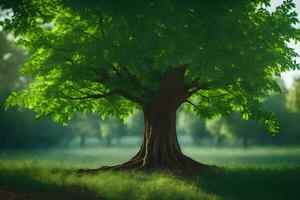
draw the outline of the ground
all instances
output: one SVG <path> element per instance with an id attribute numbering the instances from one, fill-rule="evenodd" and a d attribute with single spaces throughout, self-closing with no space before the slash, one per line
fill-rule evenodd
<path id="1" fill-rule="evenodd" d="M 203 177 L 197 177 L 192 181 L 169 174 L 160 173 L 126 172 L 105 172 L 95 175 L 78 175 L 74 169 L 112 164 L 124 161 L 136 152 L 136 148 L 111 148 L 75 149 L 59 149 L 32 151 L 0 151 L 0 200 L 5 199 L 19 200 L 28 199 L 43 199 L 47 200 L 58 199 L 98 199 L 102 200 L 119 199 L 158 199 L 226 199 L 230 200 L 239 199 L 298 199 L 300 195 L 299 187 L 300 183 L 300 147 L 264 147 L 243 149 L 209 148 L 190 147 L 183 150 L 186 154 L 199 161 L 209 164 L 215 164 L 222 167 L 225 173 L 213 179 L 207 179 Z"/>

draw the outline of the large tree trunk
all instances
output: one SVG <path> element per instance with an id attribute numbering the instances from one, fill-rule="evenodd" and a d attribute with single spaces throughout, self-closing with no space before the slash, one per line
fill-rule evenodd
<path id="1" fill-rule="evenodd" d="M 186 156 L 182 153 L 177 139 L 176 128 L 176 109 L 164 105 L 160 105 L 157 107 L 144 109 L 144 124 L 145 122 L 144 140 L 139 152 L 136 156 L 131 159 L 127 166 L 130 167 L 134 167 L 151 170 L 152 169 L 158 169 L 174 171 L 182 172 L 193 171 L 206 170 L 208 166 L 197 162 Z M 136 165 L 134 166 L 130 166 L 133 161 Z"/>
<path id="2" fill-rule="evenodd" d="M 210 167 L 210 166 L 196 162 L 182 153 L 177 139 L 176 130 L 176 112 L 178 108 L 188 97 L 188 91 L 183 82 L 184 70 L 180 69 L 176 69 L 166 74 L 161 82 L 161 88 L 151 103 L 143 108 L 144 116 L 144 139 L 139 151 L 134 157 L 127 162 L 119 165 L 113 166 L 103 167 L 100 169 L 134 169 L 155 170 L 157 169 L 162 170 L 173 171 L 181 173 L 205 173 Z"/>
<path id="3" fill-rule="evenodd" d="M 150 108 L 144 109 L 144 124 L 145 128 L 144 135 L 144 141 L 140 151 L 141 151 L 141 155 L 144 159 L 143 163 L 144 167 L 149 168 L 173 168 L 177 167 L 179 163 L 183 160 L 183 156 L 181 152 L 180 147 L 177 140 L 176 131 L 176 110 L 165 106 L 160 106 L 156 108 Z"/>
<path id="4" fill-rule="evenodd" d="M 186 156 L 182 153 L 177 139 L 176 130 L 176 109 L 164 109 L 159 107 L 157 108 L 150 108 L 144 109 L 144 124 L 145 122 L 144 138 L 143 142 L 139 151 L 132 159 L 125 163 L 118 165 L 114 166 L 104 167 L 101 169 L 125 169 L 162 170 L 172 171 L 185 174 L 190 173 L 206 173 L 210 166 L 203 164 L 197 162 Z"/>

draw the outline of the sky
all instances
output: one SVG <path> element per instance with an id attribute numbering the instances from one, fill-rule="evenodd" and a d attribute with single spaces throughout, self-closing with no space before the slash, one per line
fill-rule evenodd
<path id="1" fill-rule="evenodd" d="M 300 77 L 300 70 L 295 70 L 297 71 L 293 71 L 282 73 L 282 78 L 285 83 L 285 84 L 287 88 L 291 88 L 292 87 L 293 81 L 295 77 Z M 274 10 L 276 6 L 280 5 L 283 1 L 284 0 L 272 0 L 271 2 L 272 8 L 271 6 L 270 11 L 272 11 Z M 294 0 L 294 2 L 296 5 L 296 10 L 298 14 L 298 18 L 300 22 L 300 0 Z M 300 43 L 298 43 L 295 45 L 294 43 L 290 43 L 289 46 L 294 48 L 296 52 L 300 55 Z M 298 62 L 299 64 L 300 62 L 300 58 L 296 59 Z M 300 29 L 300 24 L 296 27 L 299 27 Z"/>

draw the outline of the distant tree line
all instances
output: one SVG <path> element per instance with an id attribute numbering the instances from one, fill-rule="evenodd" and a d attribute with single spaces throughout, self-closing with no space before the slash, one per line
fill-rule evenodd
<path id="1" fill-rule="evenodd" d="M 13 36 L 4 32 L 0 32 L 0 105 L 0 148 L 4 149 L 11 148 L 17 149 L 47 147 L 55 145 L 64 137 L 62 125 L 50 123 L 50 119 L 44 119 L 38 122 L 34 120 L 34 116 L 32 112 L 17 108 L 10 109 L 6 111 L 4 109 L 5 100 L 12 90 L 18 90 L 26 86 L 27 82 L 30 78 L 30 77 L 19 76 L 19 70 L 29 56 L 25 50 L 14 47 L 12 43 Z"/>
<path id="2" fill-rule="evenodd" d="M 206 122 L 206 130 L 214 137 L 216 142 L 215 145 L 236 145 L 237 143 L 245 147 L 251 145 L 264 144 L 300 144 L 300 128 L 299 124 L 300 120 L 300 113 L 296 112 L 293 112 L 288 109 L 288 105 L 287 98 L 289 93 L 285 89 L 282 94 L 275 94 L 265 100 L 264 104 L 266 108 L 272 111 L 276 114 L 280 124 L 280 129 L 278 134 L 274 135 L 267 134 L 267 128 L 256 121 L 251 119 L 247 120 L 243 120 L 241 115 L 238 113 L 234 113 L 230 115 L 225 117 L 219 118 Z"/>

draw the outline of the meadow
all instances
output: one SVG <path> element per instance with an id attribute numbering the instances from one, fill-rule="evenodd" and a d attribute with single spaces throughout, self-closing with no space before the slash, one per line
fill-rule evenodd
<path id="1" fill-rule="evenodd" d="M 0 199 L 51 199 L 159 199 L 265 199 L 300 199 L 300 147 L 255 147 L 246 149 L 238 148 L 211 148 L 189 147 L 182 149 L 186 154 L 203 163 L 214 164 L 222 168 L 222 173 L 213 178 L 196 177 L 192 180 L 165 173 L 123 172 L 102 172 L 98 174 L 88 175 L 77 174 L 76 170 L 80 168 L 94 168 L 103 165 L 115 164 L 126 160 L 137 151 L 137 148 L 102 148 L 90 148 L 82 149 L 78 148 L 29 151 L 0 151 Z"/>

